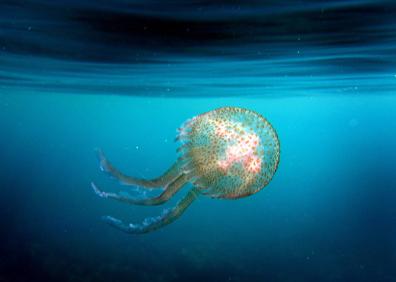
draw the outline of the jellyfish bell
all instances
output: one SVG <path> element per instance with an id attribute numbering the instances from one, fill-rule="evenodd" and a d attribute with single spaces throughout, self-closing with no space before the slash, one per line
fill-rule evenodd
<path id="1" fill-rule="evenodd" d="M 278 137 L 275 130 L 265 118 L 256 112 L 236 107 L 223 107 L 197 116 L 185 122 L 178 130 L 176 140 L 180 142 L 180 146 L 177 151 L 179 156 L 174 165 L 161 176 L 150 180 L 135 178 L 124 174 L 115 168 L 105 157 L 103 152 L 99 151 L 100 168 L 126 185 L 136 185 L 147 188 L 164 188 L 163 192 L 157 197 L 145 199 L 128 197 L 120 193 L 110 193 L 102 191 L 92 182 L 92 186 L 96 194 L 101 197 L 113 199 L 131 204 L 142 205 L 158 205 L 167 201 L 187 183 L 191 183 L 193 187 L 177 205 L 161 215 L 144 221 L 140 224 L 127 224 L 112 217 L 105 217 L 106 222 L 123 231 L 130 233 L 146 233 L 162 227 L 177 219 L 194 200 L 198 195 L 205 195 L 213 198 L 236 199 L 248 196 L 258 192 L 268 184 L 276 172 L 280 157 L 280 146 Z"/>
<path id="2" fill-rule="evenodd" d="M 193 184 L 204 191 L 209 196 L 224 198 L 237 198 L 256 193 L 267 185 L 276 171 L 279 161 L 279 142 L 275 131 L 268 121 L 256 112 L 244 109 L 227 107 L 205 113 L 194 118 L 181 129 L 183 138 L 179 138 L 182 143 L 181 158 L 192 172 L 196 179 Z"/>

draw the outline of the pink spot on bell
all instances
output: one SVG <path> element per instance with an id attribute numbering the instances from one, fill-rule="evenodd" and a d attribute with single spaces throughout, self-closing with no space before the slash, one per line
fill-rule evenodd
<path id="1" fill-rule="evenodd" d="M 249 155 L 251 156 L 246 157 L 244 161 L 244 168 L 248 171 L 254 173 L 259 173 L 261 170 L 261 159 L 258 157 L 254 155 Z"/>

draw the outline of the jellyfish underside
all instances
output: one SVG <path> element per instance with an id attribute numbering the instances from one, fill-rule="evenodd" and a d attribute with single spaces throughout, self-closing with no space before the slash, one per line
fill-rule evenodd
<path id="1" fill-rule="evenodd" d="M 98 196 L 136 205 L 159 205 L 165 203 L 189 182 L 193 186 L 187 193 L 174 207 L 164 210 L 162 214 L 156 217 L 146 218 L 140 224 L 127 223 L 110 216 L 103 217 L 104 221 L 114 227 L 128 233 L 137 234 L 151 232 L 172 222 L 180 216 L 199 195 L 205 195 L 215 198 L 236 199 L 256 193 L 268 184 L 276 171 L 279 161 L 279 142 L 275 131 L 267 121 L 255 112 L 238 108 L 226 107 L 202 114 L 186 122 L 180 129 L 176 140 L 182 143 L 178 150 L 181 155 L 175 163 L 161 176 L 150 180 L 132 177 L 121 172 L 108 161 L 102 151 L 98 149 L 98 154 L 101 170 L 108 173 L 122 184 L 147 188 L 158 188 L 163 189 L 159 195 L 151 198 L 132 197 L 123 193 L 111 193 L 100 190 L 95 183 L 91 183 L 92 188 Z"/>

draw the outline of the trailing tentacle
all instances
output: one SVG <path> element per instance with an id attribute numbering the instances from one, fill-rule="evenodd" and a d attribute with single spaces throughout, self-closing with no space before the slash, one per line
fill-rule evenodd
<path id="1" fill-rule="evenodd" d="M 153 198 L 141 199 L 135 198 L 118 193 L 111 193 L 100 190 L 92 181 L 91 185 L 97 195 L 101 196 L 100 197 L 113 199 L 130 204 L 141 205 L 158 205 L 162 204 L 167 201 L 176 193 L 188 182 L 191 177 L 187 174 L 181 173 L 178 177 L 164 187 L 166 189 L 158 196 Z"/>
<path id="2" fill-rule="evenodd" d="M 173 165 L 162 175 L 156 178 L 152 179 L 145 179 L 137 178 L 126 175 L 113 166 L 106 158 L 102 150 L 98 148 L 97 152 L 100 164 L 100 167 L 102 171 L 106 172 L 115 178 L 121 183 L 125 185 L 135 185 L 147 188 L 160 188 L 166 185 L 171 182 L 178 177 L 182 170 L 182 166 L 180 162 L 177 162 Z"/>
<path id="3" fill-rule="evenodd" d="M 171 223 L 181 216 L 184 212 L 189 206 L 197 197 L 199 193 L 198 188 L 192 188 L 186 195 L 186 196 L 177 203 L 176 206 L 170 209 L 166 209 L 160 216 L 150 218 L 146 218 L 142 223 L 138 224 L 126 223 L 120 220 L 110 216 L 103 217 L 103 220 L 112 226 L 118 229 L 127 233 L 134 234 L 141 234 L 151 232 Z"/>

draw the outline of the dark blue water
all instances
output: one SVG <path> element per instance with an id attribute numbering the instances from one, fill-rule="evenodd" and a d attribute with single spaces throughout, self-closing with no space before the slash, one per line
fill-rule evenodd
<path id="1" fill-rule="evenodd" d="M 396 7 L 394 1 L 186 1 L 32 1 L 0 1 L 0 216 L 0 281 L 396 281 Z M 279 168 L 269 186 L 253 196 L 235 201 L 218 200 L 201 197 L 178 220 L 162 229 L 145 235 L 128 235 L 106 225 L 99 219 L 103 215 L 112 215 L 130 222 L 141 222 L 145 217 L 159 215 L 163 208 L 173 206 L 188 190 L 190 185 L 164 206 L 151 207 L 131 206 L 97 197 L 89 186 L 92 179 L 108 191 L 127 190 L 99 170 L 94 148 L 102 148 L 113 163 L 128 174 L 144 177 L 154 177 L 166 170 L 176 159 L 175 131 L 186 119 L 222 106 L 237 106 L 252 109 L 264 115 L 276 129 L 281 143 L 281 159 Z"/>

